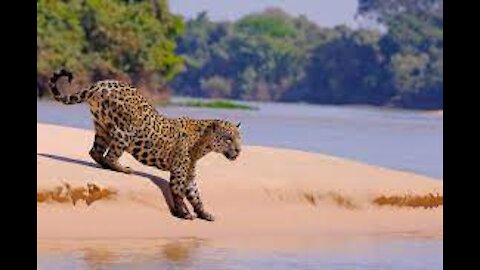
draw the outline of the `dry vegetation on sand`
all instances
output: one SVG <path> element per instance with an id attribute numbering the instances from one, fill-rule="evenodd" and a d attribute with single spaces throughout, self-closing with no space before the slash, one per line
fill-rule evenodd
<path id="1" fill-rule="evenodd" d="M 116 192 L 106 188 L 99 188 L 96 184 L 90 183 L 87 184 L 87 187 L 76 187 L 72 188 L 69 183 L 64 183 L 64 185 L 55 187 L 56 188 L 41 191 L 37 191 L 37 203 L 53 202 L 62 203 L 71 203 L 75 206 L 78 201 L 83 200 L 88 206 L 94 202 L 99 200 L 112 199 L 116 194 Z"/>

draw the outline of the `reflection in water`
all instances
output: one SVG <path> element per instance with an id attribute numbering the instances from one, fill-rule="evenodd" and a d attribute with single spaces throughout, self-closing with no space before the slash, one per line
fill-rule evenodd
<path id="1" fill-rule="evenodd" d="M 65 254 L 73 255 L 76 260 L 70 259 L 72 264 L 76 263 L 85 265 L 90 269 L 109 269 L 121 266 L 164 265 L 175 265 L 189 268 L 193 266 L 194 262 L 198 260 L 197 253 L 201 247 L 205 248 L 208 244 L 206 240 L 195 238 L 182 238 L 170 240 L 165 239 L 145 240 L 112 240 L 108 241 L 94 240 L 73 240 L 69 241 L 65 240 L 39 240 L 37 245 L 40 252 L 40 257 L 55 254 L 65 258 L 71 258 Z"/>
<path id="2" fill-rule="evenodd" d="M 83 252 L 83 259 L 88 266 L 92 269 L 102 269 L 117 262 L 119 260 L 118 255 L 119 254 L 116 254 L 110 250 L 101 248 L 86 248 Z"/>
<path id="3" fill-rule="evenodd" d="M 341 247 L 332 249 L 314 248 L 306 250 L 295 250 L 285 249 L 283 252 L 281 247 L 275 251 L 271 250 L 253 249 L 242 251 L 232 248 L 221 247 L 209 241 L 195 238 L 185 238 L 181 239 L 132 240 L 76 241 L 39 241 L 37 255 L 37 269 L 138 269 L 245 269 L 348 269 L 443 269 L 443 247 L 442 240 L 418 240 L 408 239 L 391 241 L 384 239 L 373 239 L 362 241 L 351 241 L 343 243 Z M 255 239 L 248 240 L 255 243 Z"/>
<path id="4" fill-rule="evenodd" d="M 172 241 L 166 244 L 161 247 L 161 253 L 166 260 L 179 263 L 192 263 L 195 252 L 202 245 L 201 240 L 197 239 L 189 239 L 182 241 Z"/>

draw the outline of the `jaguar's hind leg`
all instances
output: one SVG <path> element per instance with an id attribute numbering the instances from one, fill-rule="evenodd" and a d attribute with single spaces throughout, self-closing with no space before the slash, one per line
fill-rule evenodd
<path id="1" fill-rule="evenodd" d="M 108 148 L 109 142 L 110 144 L 111 139 L 107 132 L 97 123 L 96 122 L 94 123 L 95 127 L 95 136 L 93 145 L 89 153 L 90 155 L 102 168 L 111 169 L 105 161 L 104 155 Z"/>
<path id="2" fill-rule="evenodd" d="M 130 135 L 126 132 L 117 129 L 113 131 L 112 130 L 111 135 L 112 139 L 109 145 L 109 148 L 105 157 L 104 160 L 107 165 L 110 169 L 128 174 L 129 174 L 133 171 L 129 167 L 125 167 L 121 165 L 118 161 L 124 151 L 128 148 L 130 140 Z"/>

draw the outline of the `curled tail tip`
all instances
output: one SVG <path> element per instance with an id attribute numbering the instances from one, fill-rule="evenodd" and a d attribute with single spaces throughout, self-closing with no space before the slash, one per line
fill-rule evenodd
<path id="1" fill-rule="evenodd" d="M 67 76 L 68 78 L 69 83 L 71 83 L 72 79 L 73 79 L 73 75 L 72 72 L 71 72 L 68 70 L 64 68 L 63 67 L 60 71 L 60 75 L 63 76 Z"/>
<path id="2" fill-rule="evenodd" d="M 52 93 L 55 97 L 60 97 L 61 95 L 60 91 L 58 89 L 56 84 L 59 79 L 64 76 L 68 77 L 68 81 L 70 84 L 73 78 L 73 74 L 71 72 L 64 68 L 61 68 L 53 73 L 53 74 L 49 81 L 49 85 L 51 89 Z"/>
<path id="3" fill-rule="evenodd" d="M 72 72 L 71 72 L 65 68 L 60 68 L 62 69 L 57 70 L 50 79 L 50 82 L 53 84 L 55 84 L 58 79 L 64 76 L 68 77 L 68 81 L 70 84 L 73 79 L 73 75 Z"/>

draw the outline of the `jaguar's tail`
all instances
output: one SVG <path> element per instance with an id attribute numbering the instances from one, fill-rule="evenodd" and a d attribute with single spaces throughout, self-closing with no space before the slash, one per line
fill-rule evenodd
<path id="1" fill-rule="evenodd" d="M 89 89 L 83 89 L 76 93 L 71 95 L 62 95 L 57 87 L 57 82 L 60 78 L 65 76 L 68 77 L 68 81 L 70 84 L 73 78 L 73 74 L 65 69 L 61 69 L 54 73 L 50 80 L 49 85 L 51 89 L 54 99 L 67 105 L 81 103 L 85 101 L 89 96 Z"/>

